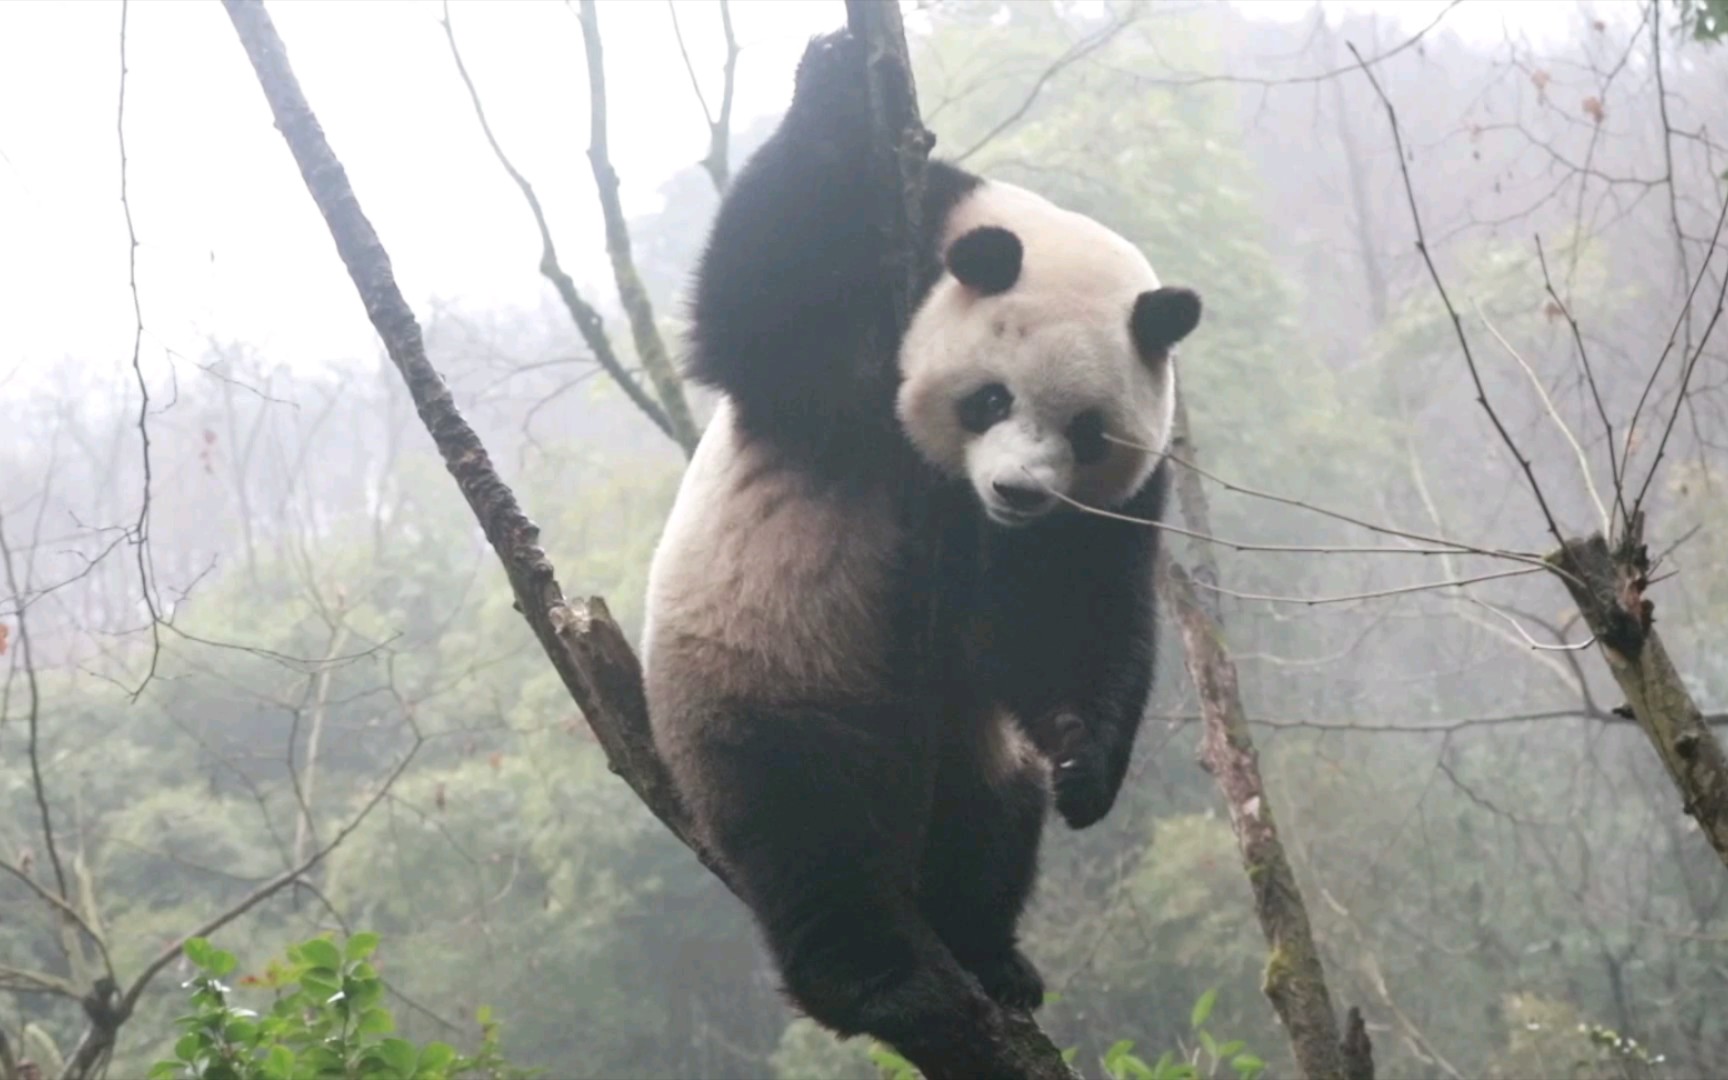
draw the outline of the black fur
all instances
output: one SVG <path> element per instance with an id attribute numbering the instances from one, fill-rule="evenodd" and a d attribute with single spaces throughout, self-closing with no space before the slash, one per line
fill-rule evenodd
<path id="1" fill-rule="evenodd" d="M 1146 358 L 1158 357 L 1186 337 L 1199 323 L 1202 307 L 1200 296 L 1190 289 L 1167 286 L 1141 294 L 1137 299 L 1131 314 L 1131 331 L 1133 340 Z"/>
<path id="2" fill-rule="evenodd" d="M 984 686 L 1027 724 L 1028 733 L 1053 762 L 1057 809 L 1071 828 L 1084 829 L 1107 815 L 1119 794 L 1150 693 L 1156 646 L 1154 572 L 1161 534 L 1158 529 L 1082 513 L 1063 513 L 1018 530 L 983 524 L 982 550 L 966 636 L 971 665 Z M 1165 460 L 1118 513 L 1146 520 L 1161 521 L 1167 496 L 1169 465 Z"/>
<path id="3" fill-rule="evenodd" d="M 789 996 L 812 1018 L 842 1035 L 865 1033 L 886 1040 L 927 1070 L 985 1077 L 1004 1071 L 992 1055 L 1004 1005 L 1028 1009 L 1042 1001 L 1042 981 L 1015 946 L 1014 927 L 1030 889 L 1048 794 L 1033 773 L 998 788 L 987 783 L 963 717 L 982 715 L 952 663 L 940 686 L 917 686 L 911 644 L 921 637 L 906 620 L 930 588 L 950 593 L 936 607 L 948 611 L 962 580 L 921 559 L 927 537 L 907 537 L 905 567 L 889 601 L 902 607 L 888 682 L 899 695 L 857 702 L 711 704 L 710 716 L 681 718 L 701 772 L 700 791 L 685 792 L 728 875 L 755 915 Z M 869 178 L 869 131 L 860 50 L 844 32 L 813 40 L 800 64 L 794 100 L 776 132 L 738 173 L 718 212 L 697 271 L 689 374 L 729 396 L 744 435 L 778 447 L 782 461 L 807 476 L 812 493 L 875 484 L 896 490 L 916 461 L 893 416 L 897 372 L 875 377 L 860 353 L 887 285 Z M 926 169 L 923 217 L 929 237 L 979 179 L 933 160 Z M 920 299 L 942 269 L 933 241 L 924 242 Z M 944 547 L 963 566 L 975 562 L 976 549 Z M 797 692 L 764 687 L 763 698 Z"/>
<path id="4" fill-rule="evenodd" d="M 994 226 L 982 226 L 971 230 L 956 240 L 947 251 L 946 264 L 950 272 L 963 284 L 985 295 L 995 295 L 1009 290 L 1019 278 L 1023 255 L 1023 247 L 1018 237 L 1009 230 Z"/>
<path id="5" fill-rule="evenodd" d="M 694 297 L 690 377 L 728 392 L 748 432 L 805 451 L 821 446 L 851 457 L 862 446 L 878 448 L 901 441 L 891 433 L 896 375 L 863 361 L 859 354 L 887 289 L 870 163 L 870 127 L 860 48 L 842 31 L 813 40 L 800 63 L 793 101 L 779 128 L 738 172 L 717 214 L 699 264 Z M 922 221 L 937 224 L 980 180 L 963 171 L 932 160 L 926 168 Z M 927 228 L 919 259 L 925 291 L 941 265 L 935 253 L 936 230 Z"/>
<path id="6" fill-rule="evenodd" d="M 1038 768 L 991 769 L 980 750 L 983 725 L 997 701 L 1023 712 L 1037 741 L 1057 758 L 1057 806 L 1075 828 L 1095 822 L 1114 802 L 1149 689 L 1152 649 L 1151 569 L 1157 531 L 1068 515 L 1014 533 L 990 528 L 963 484 L 925 487 L 943 537 L 912 533 L 891 602 L 910 612 L 935 589 L 946 657 L 933 687 L 912 677 L 925 670 L 908 652 L 889 657 L 888 688 L 871 700 L 707 703 L 709 714 L 678 720 L 701 782 L 685 794 L 734 886 L 752 909 L 790 997 L 814 1019 L 841 1034 L 867 1033 L 887 1041 L 927 1070 L 988 1078 L 1004 1070 L 991 1054 L 1003 1007 L 1034 1008 L 1043 1000 L 1043 980 L 1016 945 L 1016 925 L 1032 888 L 1049 793 Z M 793 103 L 776 132 L 738 173 L 717 214 L 696 278 L 689 374 L 729 395 L 744 436 L 776 446 L 785 465 L 809 477 L 813 494 L 838 485 L 897 485 L 914 458 L 893 417 L 896 378 L 859 355 L 887 284 L 869 169 L 869 127 L 860 50 L 844 31 L 813 40 L 800 64 Z M 931 238 L 979 178 L 934 160 L 927 166 L 919 301 L 943 268 Z M 949 263 L 979 285 L 1003 284 L 1005 248 L 997 238 Z M 1162 507 L 1162 468 L 1126 512 L 1151 515 Z M 896 641 L 903 650 L 922 638 L 909 624 Z M 761 697 L 796 695 L 797 687 L 775 686 Z"/>

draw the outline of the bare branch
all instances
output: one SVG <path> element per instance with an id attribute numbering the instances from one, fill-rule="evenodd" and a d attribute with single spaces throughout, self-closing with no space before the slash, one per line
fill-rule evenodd
<path id="1" fill-rule="evenodd" d="M 1034 81 L 1019 105 L 970 146 L 953 158 L 956 163 L 962 163 L 985 147 L 1018 121 L 1029 111 L 1046 85 L 1062 71 L 1105 46 L 1137 18 L 1138 8 L 1130 7 L 1128 14 L 1115 18 L 1099 32 L 1076 43 L 1045 68 Z"/>
<path id="2" fill-rule="evenodd" d="M 4 515 L 0 513 L 0 560 L 4 565 L 8 588 L 19 601 L 15 614 L 18 637 L 18 662 L 24 669 L 28 697 L 27 712 L 27 756 L 30 764 L 32 789 L 40 817 L 45 846 L 54 872 L 60 899 L 64 902 L 71 901 L 67 880 L 59 853 L 40 760 L 40 735 L 41 703 L 28 617 L 22 600 L 24 593 L 17 576 L 12 550 L 6 536 Z"/>
<path id="3" fill-rule="evenodd" d="M 1613 425 L 1609 418 L 1600 392 L 1583 338 L 1581 329 L 1569 306 L 1559 297 L 1552 280 L 1540 236 L 1535 238 L 1539 264 L 1542 271 L 1545 290 L 1551 301 L 1567 321 L 1578 355 L 1578 359 L 1592 396 L 1600 420 L 1603 426 L 1616 506 L 1619 511 L 1625 512 L 1621 462 L 1614 445 Z M 1609 526 L 1611 536 L 1615 521 L 1610 517 Z"/>
<path id="4" fill-rule="evenodd" d="M 1542 383 L 1526 360 L 1489 320 L 1478 301 L 1472 304 L 1483 325 L 1518 365 L 1527 377 L 1541 400 L 1548 415 L 1573 450 L 1586 488 L 1598 512 L 1601 527 L 1605 532 L 1611 527 L 1607 509 L 1597 489 L 1587 458 L 1572 431 L 1559 414 Z"/>
<path id="5" fill-rule="evenodd" d="M 1451 588 L 1460 588 L 1489 581 L 1544 572 L 1539 568 L 1531 568 L 1503 571 L 1470 577 L 1415 584 L 1341 595 L 1315 597 L 1270 595 L 1241 592 L 1198 581 L 1194 583 L 1200 588 L 1237 599 L 1314 606 L 1383 598 Z"/>
<path id="6" fill-rule="evenodd" d="M 1353 515 L 1323 507 L 1301 500 L 1243 486 L 1224 479 L 1181 457 L 1167 451 L 1163 456 L 1183 467 L 1235 493 L 1297 508 L 1381 534 L 1446 549 L 1455 554 L 1473 554 L 1527 563 L 1537 568 L 1551 570 L 1539 556 L 1529 553 L 1481 547 L 1434 535 L 1426 535 L 1397 527 L 1374 523 Z M 1393 548 L 1345 549 L 1355 551 L 1397 551 L 1426 554 L 1448 553 L 1406 547 Z M 1151 453 L 1150 448 L 1106 434 L 1107 441 Z M 1229 541 L 1215 541 L 1234 547 Z"/>
<path id="7" fill-rule="evenodd" d="M 680 376 L 671 359 L 654 320 L 652 304 L 634 264 L 629 233 L 619 194 L 619 179 L 609 157 L 607 105 L 603 50 L 594 0 L 581 0 L 579 12 L 589 78 L 590 140 L 588 155 L 602 210 L 607 249 L 619 298 L 628 318 L 639 363 L 654 386 L 660 403 L 671 425 L 674 438 L 687 455 L 693 453 L 701 433 L 691 415 Z"/>
<path id="8" fill-rule="evenodd" d="M 1225 800 L 1243 864 L 1254 898 L 1254 909 L 1270 951 L 1262 988 L 1286 1030 L 1297 1064 L 1306 1080 L 1373 1080 L 1373 1063 L 1365 1027 L 1354 1009 L 1342 1038 L 1303 898 L 1274 820 L 1240 694 L 1235 664 L 1224 641 L 1221 619 L 1201 605 L 1189 574 L 1165 550 L 1157 574 L 1165 597 L 1171 603 L 1184 645 L 1186 667 L 1199 698 L 1203 727 L 1199 756 Z M 1177 486 L 1185 519 L 1203 533 L 1211 530 L 1206 504 L 1191 497 L 1199 493 L 1199 485 Z M 1192 457 L 1198 455 L 1184 408 L 1178 415 L 1176 437 Z"/>
<path id="9" fill-rule="evenodd" d="M 1451 322 L 1477 393 L 1477 401 L 1487 413 L 1499 435 L 1525 474 L 1550 531 L 1557 542 L 1565 544 L 1560 529 L 1530 463 L 1511 436 L 1487 397 L 1462 321 L 1447 292 L 1433 260 L 1423 227 L 1419 209 L 1408 167 L 1407 156 L 1396 111 L 1391 101 L 1353 43 L 1346 42 L 1383 106 L 1391 129 L 1412 221 L 1416 234 L 1416 245 Z"/>
<path id="10" fill-rule="evenodd" d="M 726 49 L 726 58 L 724 62 L 722 95 L 718 116 L 711 112 L 682 35 L 675 0 L 666 0 L 680 54 L 710 133 L 709 149 L 701 164 L 710 177 L 716 192 L 723 193 L 730 184 L 730 164 L 731 115 L 735 91 L 736 62 L 740 52 L 731 18 L 729 0 L 719 0 L 719 10 Z"/>
<path id="11" fill-rule="evenodd" d="M 1728 272 L 1725 275 L 1709 320 L 1702 335 L 1685 360 L 1670 412 L 1654 457 L 1630 511 L 1630 516 L 1636 519 L 1665 454 L 1667 445 L 1680 413 L 1685 404 L 1691 379 L 1705 348 L 1728 305 Z M 1686 299 L 1677 317 L 1675 327 L 1645 389 L 1646 393 L 1675 343 L 1680 328 L 1688 323 L 1696 293 L 1706 275 L 1720 243 L 1724 228 L 1728 221 L 1728 198 L 1725 198 L 1704 258 Z M 1629 442 L 1633 426 L 1628 426 Z M 1636 425 L 1637 410 L 1631 424 Z"/>
<path id="12" fill-rule="evenodd" d="M 638 409 L 665 434 L 676 442 L 679 438 L 673 423 L 659 403 L 627 372 L 618 358 L 598 312 L 581 297 L 571 276 L 562 268 L 544 212 L 531 184 L 514 166 L 501 148 L 487 120 L 478 93 L 461 57 L 454 35 L 446 0 L 441 20 L 459 74 L 467 90 L 484 135 L 499 162 L 522 193 L 533 215 L 543 245 L 539 270 L 553 285 L 595 359 Z"/>
<path id="13" fill-rule="evenodd" d="M 148 533 L 151 504 L 152 469 L 151 442 L 148 427 L 150 392 L 141 366 L 141 348 L 143 329 L 141 305 L 137 280 L 137 251 L 139 244 L 129 201 L 128 182 L 128 161 L 125 136 L 125 109 L 128 70 L 127 55 L 129 0 L 121 0 L 119 37 L 119 85 L 116 124 L 119 158 L 120 199 L 128 234 L 128 281 L 134 317 L 131 363 L 141 395 L 137 424 L 141 444 L 142 496 L 138 515 L 132 533 L 142 596 L 149 615 L 152 646 L 148 667 L 143 679 L 132 693 L 134 701 L 141 695 L 155 674 L 161 651 L 160 616 L 155 595 L 149 556 Z"/>
<path id="14" fill-rule="evenodd" d="M 456 483 L 498 555 L 521 610 L 614 768 L 655 815 L 723 880 L 723 876 L 692 835 L 687 816 L 655 751 L 647 720 L 639 665 L 623 634 L 599 598 L 567 603 L 552 565 L 538 544 L 539 531 L 498 475 L 479 437 L 459 412 L 444 380 L 427 360 L 421 328 L 395 282 L 389 258 L 357 200 L 292 71 L 282 41 L 260 0 L 224 0 L 224 4 L 307 189 L 323 214 L 342 259 L 374 325 Z"/>

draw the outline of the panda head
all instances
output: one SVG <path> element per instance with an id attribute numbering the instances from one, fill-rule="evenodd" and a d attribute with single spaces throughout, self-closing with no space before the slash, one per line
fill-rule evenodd
<path id="1" fill-rule="evenodd" d="M 1064 210 L 1014 186 L 986 180 L 950 215 L 945 227 L 944 273 L 915 313 L 901 349 L 897 412 L 904 430 L 921 455 L 947 476 L 968 479 L 988 518 L 1004 527 L 1025 526 L 1069 505 L 1063 498 L 1108 509 L 1128 500 L 1146 482 L 1170 438 L 1175 388 L 1171 349 L 1198 325 L 1200 297 L 1189 289 L 1163 287 L 1139 250 L 1092 219 Z"/>

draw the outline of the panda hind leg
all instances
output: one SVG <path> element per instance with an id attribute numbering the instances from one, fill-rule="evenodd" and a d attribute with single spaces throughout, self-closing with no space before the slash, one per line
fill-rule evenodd
<path id="1" fill-rule="evenodd" d="M 1017 925 L 1035 883 L 1039 848 L 1049 797 L 1045 776 L 1031 760 L 999 772 L 955 747 L 943 762 L 921 876 L 921 906 L 946 945 L 993 999 L 1006 1008 L 1031 1011 L 1043 1004 L 1046 986 L 1037 968 L 1017 946 Z"/>
<path id="2" fill-rule="evenodd" d="M 702 782 L 694 808 L 738 892 L 750 907 L 790 1000 L 809 1016 L 842 1037 L 865 1034 L 888 1042 L 929 1076 L 995 1076 L 1002 1071 L 989 1050 L 1002 1018 L 995 1004 L 946 948 L 917 905 L 915 875 L 922 802 L 915 790 L 917 767 L 905 762 L 906 721 L 894 711 L 874 708 L 845 712 L 785 709 L 755 710 L 690 748 Z"/>

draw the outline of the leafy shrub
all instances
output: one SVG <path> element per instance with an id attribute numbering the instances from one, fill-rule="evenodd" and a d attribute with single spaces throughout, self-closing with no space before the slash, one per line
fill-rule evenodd
<path id="1" fill-rule="evenodd" d="M 368 960 L 380 940 L 376 934 L 362 931 L 340 944 L 323 935 L 288 947 L 284 958 L 271 960 L 262 976 L 249 976 L 240 982 L 272 992 L 273 1000 L 263 1013 L 233 1004 L 234 990 L 221 981 L 236 968 L 236 957 L 201 938 L 188 939 L 183 952 L 199 973 L 183 985 L 190 990 L 191 1013 L 175 1021 L 182 1033 L 174 1046 L 174 1059 L 156 1062 L 149 1073 L 150 1080 L 450 1080 L 460 1077 L 517 1080 L 538 1074 L 509 1065 L 499 1050 L 499 1026 L 485 1006 L 477 1012 L 483 1040 L 477 1056 L 465 1057 L 445 1043 L 432 1042 L 420 1047 L 394 1036 L 395 1018 L 382 1003 L 384 983 Z"/>

